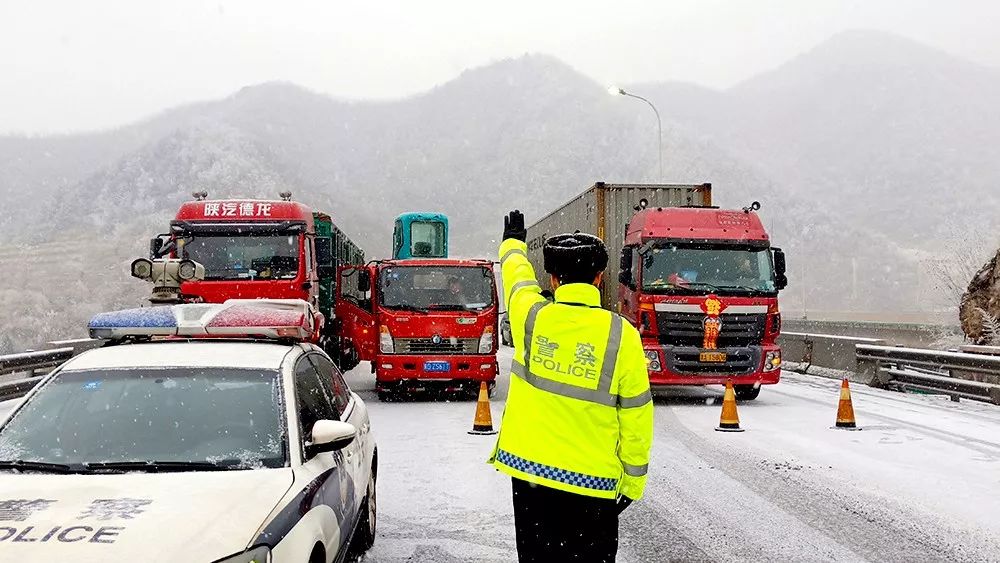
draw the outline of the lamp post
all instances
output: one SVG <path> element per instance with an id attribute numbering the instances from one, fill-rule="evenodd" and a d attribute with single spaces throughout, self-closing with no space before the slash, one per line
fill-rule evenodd
<path id="1" fill-rule="evenodd" d="M 641 100 L 650 106 L 656 116 L 658 129 L 658 149 L 657 153 L 659 165 L 659 179 L 662 184 L 663 178 L 662 153 L 662 124 L 659 112 L 655 106 L 648 99 L 628 92 L 621 88 L 614 86 L 609 87 L 609 92 L 614 95 L 621 95 Z"/>

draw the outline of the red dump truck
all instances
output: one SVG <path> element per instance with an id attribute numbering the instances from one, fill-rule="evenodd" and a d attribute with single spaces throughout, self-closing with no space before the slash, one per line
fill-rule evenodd
<path id="1" fill-rule="evenodd" d="M 543 278 L 542 246 L 548 236 L 580 230 L 604 238 L 611 258 L 601 291 L 604 307 L 621 312 L 641 333 L 652 386 L 721 384 L 732 378 L 738 398 L 748 400 L 758 397 L 761 385 L 779 382 L 781 355 L 777 342 L 781 324 L 777 293 L 787 285 L 784 253 L 773 246 L 756 212 L 757 202 L 745 209 L 725 210 L 712 206 L 711 185 L 629 184 L 598 183 L 528 228 L 529 260 Z"/>
<path id="2" fill-rule="evenodd" d="M 390 400 L 404 393 L 433 389 L 473 394 L 484 381 L 492 391 L 498 371 L 496 356 L 497 346 L 498 300 L 492 261 L 440 258 L 375 261 L 365 266 L 340 268 L 336 312 L 344 337 L 361 359 L 371 361 L 379 399 Z"/>
<path id="3" fill-rule="evenodd" d="M 331 216 L 292 200 L 289 192 L 282 193 L 279 200 L 254 200 L 248 199 L 208 200 L 205 192 L 195 193 L 195 200 L 183 203 L 170 225 L 170 231 L 150 240 L 150 257 L 155 260 L 166 256 L 195 262 L 204 268 L 202 279 L 187 279 L 180 284 L 180 300 L 187 302 L 221 303 L 230 299 L 302 299 L 312 304 L 322 317 L 316 321 L 323 328 L 316 336 L 318 343 L 346 370 L 358 364 L 358 358 L 340 337 L 340 328 L 334 317 L 335 280 L 338 266 L 364 263 L 364 252 L 336 225 Z M 144 267 L 141 259 L 133 263 L 133 276 L 137 266 Z"/>

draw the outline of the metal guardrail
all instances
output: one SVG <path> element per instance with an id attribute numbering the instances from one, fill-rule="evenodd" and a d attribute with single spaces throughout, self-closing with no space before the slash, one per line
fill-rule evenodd
<path id="1" fill-rule="evenodd" d="M 1000 356 L 962 352 L 943 351 L 858 344 L 855 349 L 859 375 L 870 378 L 869 384 L 879 387 L 899 387 L 949 395 L 955 402 L 962 398 L 990 402 L 1000 406 Z"/>
<path id="2" fill-rule="evenodd" d="M 9 379 L 0 383 L 0 402 L 21 397 L 28 393 L 41 379 L 43 374 L 58 366 L 79 353 L 99 346 L 103 343 L 99 340 L 85 339 L 48 342 L 45 346 L 46 349 L 0 356 L 0 376 L 15 374 L 24 374 L 25 378 Z"/>
<path id="3" fill-rule="evenodd" d="M 862 337 L 790 332 L 782 332 L 779 337 L 778 342 L 782 349 L 782 356 L 785 361 L 802 364 L 806 370 L 813 366 L 851 372 L 857 371 L 855 355 L 855 345 L 860 344 L 867 344 L 880 345 L 885 344 L 884 340 Z"/>

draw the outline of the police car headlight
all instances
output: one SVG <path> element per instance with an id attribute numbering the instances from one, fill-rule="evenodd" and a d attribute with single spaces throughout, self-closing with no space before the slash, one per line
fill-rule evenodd
<path id="1" fill-rule="evenodd" d="M 782 363 L 780 350 L 767 352 L 764 362 L 763 371 L 768 372 L 780 369 Z"/>
<path id="2" fill-rule="evenodd" d="M 258 546 L 241 553 L 218 560 L 214 563 L 271 563 L 271 550 L 266 546 Z"/>
<path id="3" fill-rule="evenodd" d="M 644 350 L 647 366 L 648 371 L 662 371 L 662 366 L 660 361 L 659 354 L 656 350 Z"/>

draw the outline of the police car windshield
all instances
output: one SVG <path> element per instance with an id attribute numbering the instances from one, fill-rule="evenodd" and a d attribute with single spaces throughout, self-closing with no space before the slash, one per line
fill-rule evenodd
<path id="1" fill-rule="evenodd" d="M 643 257 L 642 280 L 643 290 L 652 293 L 719 293 L 724 294 L 775 293 L 774 270 L 769 249 L 740 247 L 664 245 L 651 248 Z"/>
<path id="2" fill-rule="evenodd" d="M 287 448 L 281 417 L 280 381 L 277 372 L 227 368 L 141 369 L 88 370 L 62 372 L 40 389 L 0 430 L 0 458 L 62 464 L 81 467 L 87 464 L 126 462 L 202 462 L 233 469 L 286 466 Z"/>
<path id="3" fill-rule="evenodd" d="M 208 236 L 200 234 L 187 238 L 183 248 L 182 257 L 197 261 L 205 267 L 205 280 L 258 280 L 293 279 L 297 276 L 299 267 L 298 250 L 298 236 L 294 234 L 216 235 Z"/>
<path id="4" fill-rule="evenodd" d="M 388 308 L 408 308 L 420 310 L 481 310 L 492 306 L 494 302 L 493 276 L 491 271 L 482 267 L 418 266 L 388 267 L 380 273 L 380 304 Z"/>

